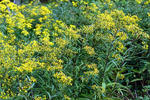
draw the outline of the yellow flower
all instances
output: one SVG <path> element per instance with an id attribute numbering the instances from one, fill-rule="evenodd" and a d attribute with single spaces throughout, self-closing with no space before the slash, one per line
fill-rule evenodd
<path id="1" fill-rule="evenodd" d="M 144 2 L 145 5 L 148 5 L 150 2 L 150 0 L 146 0 L 148 1 Z"/>
<path id="2" fill-rule="evenodd" d="M 116 40 L 115 45 L 118 51 L 123 52 L 123 51 L 125 48 L 122 42 L 118 41 L 117 42 Z"/>
<path id="3" fill-rule="evenodd" d="M 41 6 L 40 11 L 41 16 L 42 15 L 51 14 L 53 12 L 51 11 L 45 6 Z"/>
<path id="4" fill-rule="evenodd" d="M 76 7 L 77 7 L 77 4 L 79 3 L 72 1 L 73 6 Z"/>
<path id="5" fill-rule="evenodd" d="M 148 50 L 148 46 L 149 48 L 148 44 L 147 44 L 143 46 L 143 50 L 144 49 Z"/>
<path id="6" fill-rule="evenodd" d="M 96 12 L 96 11 L 98 8 L 95 3 L 91 3 L 91 7 L 89 7 L 91 11 Z"/>
<path id="7" fill-rule="evenodd" d="M 143 0 L 137 0 L 135 1 L 139 4 L 141 4 Z"/>
<path id="8" fill-rule="evenodd" d="M 53 76 L 59 80 L 57 81 L 63 84 L 70 85 L 72 85 L 72 78 L 68 76 L 66 76 L 61 70 L 60 72 L 56 72 Z"/>
<path id="9" fill-rule="evenodd" d="M 123 74 L 118 73 L 117 76 L 118 78 L 123 80 L 125 77 Z"/>
<path id="10" fill-rule="evenodd" d="M 117 60 L 121 60 L 120 55 L 118 54 L 114 54 L 111 56 L 117 59 Z"/>
<path id="11" fill-rule="evenodd" d="M 31 71 L 36 68 L 37 65 L 36 62 L 26 59 L 25 61 L 27 62 L 23 63 L 20 67 L 16 67 L 17 70 L 21 72 L 25 71 L 29 72 L 33 72 Z"/>
<path id="12" fill-rule="evenodd" d="M 0 37 L 4 36 L 3 35 L 3 34 L 0 30 Z"/>
<path id="13" fill-rule="evenodd" d="M 30 33 L 28 31 L 24 29 L 21 33 L 25 35 L 26 36 Z"/>
<path id="14" fill-rule="evenodd" d="M 41 24 L 37 24 L 36 27 L 37 28 L 33 30 L 35 30 L 35 34 L 38 35 L 40 35 L 42 27 L 42 25 Z"/>
<path id="15" fill-rule="evenodd" d="M 110 38 L 107 38 L 111 41 L 113 41 L 115 39 L 113 35 L 109 34 L 108 37 Z"/>
<path id="16" fill-rule="evenodd" d="M 61 66 L 48 66 L 47 69 L 49 71 L 60 70 L 64 68 L 60 65 Z"/>
<path id="17" fill-rule="evenodd" d="M 42 40 L 42 42 L 46 45 L 53 46 L 54 44 L 54 43 L 49 41 L 49 37 L 47 36 L 45 36 Z"/>
<path id="18" fill-rule="evenodd" d="M 68 0 L 61 0 L 59 1 L 66 2 L 70 0 Z"/>
<path id="19" fill-rule="evenodd" d="M 43 100 L 42 97 L 38 96 L 33 99 L 35 100 Z"/>
<path id="20" fill-rule="evenodd" d="M 99 71 L 97 68 L 97 65 L 95 64 L 88 64 L 90 65 L 85 65 L 90 69 L 92 70 L 85 72 L 84 73 L 84 74 L 91 75 L 98 75 Z"/>
<path id="21" fill-rule="evenodd" d="M 107 3 L 110 3 L 112 1 L 110 0 L 106 0 Z"/>
<path id="22" fill-rule="evenodd" d="M 7 28 L 7 31 L 10 33 L 14 33 L 14 30 L 10 28 Z"/>
<path id="23" fill-rule="evenodd" d="M 35 82 L 37 81 L 34 77 L 30 77 L 30 81 Z"/>
<path id="24" fill-rule="evenodd" d="M 87 34 L 93 34 L 94 32 L 94 25 L 90 25 L 92 26 L 83 26 L 82 31 Z"/>
<path id="25" fill-rule="evenodd" d="M 64 96 L 65 100 L 71 100 L 71 98 L 69 96 L 65 95 Z"/>
<path id="26" fill-rule="evenodd" d="M 148 13 L 149 18 L 150 17 L 150 13 Z"/>
<path id="27" fill-rule="evenodd" d="M 7 7 L 3 4 L 0 4 L 0 11 L 4 12 L 5 11 Z"/>
<path id="28" fill-rule="evenodd" d="M 118 36 L 119 36 L 120 40 L 126 40 L 127 38 L 127 34 L 123 32 L 119 32 L 115 35 Z"/>
<path id="29" fill-rule="evenodd" d="M 30 23 L 26 23 L 26 27 L 30 29 L 32 28 L 32 24 Z"/>
<path id="30" fill-rule="evenodd" d="M 76 26 L 74 25 L 70 25 L 70 28 L 76 29 Z"/>
<path id="31" fill-rule="evenodd" d="M 110 15 L 107 11 L 104 13 L 100 13 L 97 15 L 97 19 L 95 20 L 97 20 L 95 24 L 96 28 L 101 28 L 110 30 L 111 29 L 115 27 L 115 23 L 112 16 L 111 17 L 111 13 Z"/>
<path id="32" fill-rule="evenodd" d="M 84 48 L 87 53 L 92 56 L 93 55 L 95 54 L 94 48 L 93 48 L 89 46 L 85 46 Z"/>
<path id="33" fill-rule="evenodd" d="M 56 38 L 56 43 L 59 47 L 64 48 L 68 43 L 68 41 L 61 38 Z"/>
<path id="34" fill-rule="evenodd" d="M 148 46 L 149 47 L 147 43 L 143 42 L 142 41 L 143 47 L 143 49 L 148 50 Z"/>

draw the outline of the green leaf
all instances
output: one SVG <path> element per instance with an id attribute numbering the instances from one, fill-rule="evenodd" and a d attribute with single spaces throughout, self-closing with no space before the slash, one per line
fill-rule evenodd
<path id="1" fill-rule="evenodd" d="M 85 98 L 79 98 L 76 100 L 89 100 L 91 99 Z"/>
<path id="2" fill-rule="evenodd" d="M 139 79 L 135 79 L 130 82 L 133 82 L 140 81 L 144 79 L 142 78 L 137 78 Z"/>
<path id="3" fill-rule="evenodd" d="M 102 84 L 102 88 L 106 89 L 106 83 L 103 82 Z"/>

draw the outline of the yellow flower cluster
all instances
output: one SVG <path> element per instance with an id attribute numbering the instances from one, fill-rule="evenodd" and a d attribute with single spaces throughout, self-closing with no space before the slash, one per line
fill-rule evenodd
<path id="1" fill-rule="evenodd" d="M 148 50 L 148 46 L 149 47 L 147 43 L 146 42 L 142 42 L 143 46 L 143 49 Z"/>
<path id="2" fill-rule="evenodd" d="M 37 96 L 33 99 L 36 100 L 46 100 L 46 96 L 44 95 L 45 96 L 40 97 L 42 96 Z"/>
<path id="3" fill-rule="evenodd" d="M 35 29 L 35 33 L 36 35 L 40 35 L 42 27 L 42 25 L 38 24 L 37 24 Z"/>
<path id="4" fill-rule="evenodd" d="M 61 64 L 64 62 L 61 60 L 62 59 L 58 60 L 58 62 L 54 61 L 56 62 L 52 62 L 53 66 L 48 66 L 47 69 L 49 71 L 53 71 L 57 70 L 58 71 L 64 68 L 63 67 Z"/>
<path id="5" fill-rule="evenodd" d="M 56 41 L 56 43 L 59 47 L 64 48 L 68 43 L 68 41 L 61 38 L 57 38 Z"/>
<path id="6" fill-rule="evenodd" d="M 122 79 L 124 79 L 125 78 L 124 74 L 122 74 L 118 73 L 117 76 L 117 78 Z"/>
<path id="7" fill-rule="evenodd" d="M 149 18 L 150 17 L 150 13 L 148 13 Z"/>
<path id="8" fill-rule="evenodd" d="M 51 11 L 46 7 L 45 6 L 41 6 L 40 11 L 39 13 L 44 16 L 45 15 L 51 14 L 53 12 Z"/>
<path id="9" fill-rule="evenodd" d="M 10 95 L 5 93 L 6 92 L 1 92 L 0 94 L 0 98 L 3 99 L 7 99 L 11 96 Z"/>
<path id="10" fill-rule="evenodd" d="M 150 4 L 150 0 L 134 0 L 139 4 L 141 4 L 143 1 L 145 5 L 146 5 Z"/>
<path id="11" fill-rule="evenodd" d="M 56 2 L 65 2 L 72 3 L 73 6 L 83 11 L 83 16 L 91 23 L 79 28 L 73 23 L 75 25 L 69 25 L 60 20 L 57 20 L 51 16 L 52 12 L 51 7 L 32 4 L 33 2 L 29 4 L 21 5 L 17 5 L 13 3 L 8 0 L 3 0 L 0 4 L 0 26 L 4 27 L 0 32 L 0 77 L 1 89 L 0 98 L 4 99 L 8 99 L 12 97 L 23 95 L 27 95 L 30 90 L 38 81 L 37 77 L 32 76 L 32 74 L 40 70 L 44 71 L 49 74 L 53 75 L 53 79 L 55 82 L 57 81 L 65 86 L 73 84 L 74 79 L 67 75 L 63 64 L 69 63 L 65 60 L 71 59 L 71 64 L 76 65 L 73 60 L 74 55 L 78 55 L 80 49 L 85 50 L 87 54 L 89 54 L 91 58 L 97 59 L 99 64 L 103 59 L 99 56 L 100 53 L 104 54 L 104 52 L 109 51 L 108 46 L 111 46 L 110 50 L 114 50 L 116 53 L 112 53 L 110 57 L 114 58 L 120 62 L 122 53 L 126 50 L 126 40 L 142 38 L 146 39 L 150 39 L 150 36 L 146 33 L 139 27 L 137 22 L 141 20 L 135 15 L 127 15 L 121 10 L 113 9 L 115 10 L 100 12 L 99 7 L 94 3 L 89 4 L 83 0 L 77 1 L 67 2 L 70 0 L 60 0 Z M 88 82 L 90 76 L 94 77 L 96 74 L 97 78 L 99 74 L 99 69 L 95 61 L 89 59 L 89 62 L 85 57 L 86 64 L 92 62 L 92 64 L 88 64 L 85 68 L 87 69 L 81 76 L 82 80 Z M 141 40 L 142 49 L 147 50 L 149 49 L 148 42 Z M 37 100 L 46 100 L 46 96 L 36 96 L 34 95 L 30 98 Z M 96 90 L 100 89 L 103 94 L 106 91 L 104 87 L 93 85 L 92 88 Z M 104 4 L 109 5 L 109 7 L 112 7 L 113 1 L 109 0 L 102 0 Z M 124 79 L 124 75 L 119 73 L 117 76 L 120 79 Z M 72 99 L 64 93 L 63 95 L 66 100 Z M 136 0 L 139 4 L 143 0 Z M 78 43 L 82 43 L 81 46 L 77 47 Z M 87 45 L 91 45 L 91 39 L 92 41 L 92 47 Z M 10 87 L 13 87 L 15 85 L 15 89 Z M 147 4 L 149 0 L 148 1 L 144 3 Z M 84 78 L 83 76 L 89 76 Z M 18 82 L 18 84 L 15 83 Z"/>
<path id="12" fill-rule="evenodd" d="M 36 68 L 37 65 L 36 62 L 35 62 L 31 60 L 25 60 L 25 63 L 20 66 L 21 67 L 16 67 L 16 70 L 21 72 L 25 71 L 30 72 L 32 72 L 34 68 Z"/>
<path id="13" fill-rule="evenodd" d="M 111 43 L 114 39 L 115 40 L 114 36 L 110 34 L 107 35 L 108 41 L 109 39 Z"/>
<path id="14" fill-rule="evenodd" d="M 0 57 L 1 55 L 0 60 L 1 64 L 0 68 L 2 68 L 2 66 L 7 69 L 11 68 L 16 65 L 17 61 L 16 60 L 17 55 L 16 57 L 17 51 L 16 52 L 15 47 L 12 46 L 7 43 L 4 44 L 3 42 L 2 44 L 0 44 L 1 49 L 0 50 Z"/>
<path id="15" fill-rule="evenodd" d="M 119 32 L 115 35 L 118 36 L 119 36 L 120 40 L 126 40 L 128 38 L 126 33 L 122 32 Z"/>
<path id="16" fill-rule="evenodd" d="M 90 76 L 91 75 L 98 75 L 99 71 L 96 64 L 91 64 L 87 65 L 87 68 L 91 69 L 93 71 L 89 71 L 83 73 Z"/>
<path id="17" fill-rule="evenodd" d="M 124 45 L 125 40 L 127 40 L 129 38 L 143 38 L 141 37 L 148 39 L 150 38 L 149 34 L 145 33 L 138 25 L 137 22 L 141 20 L 135 15 L 131 16 L 132 15 L 125 15 L 123 11 L 115 9 L 110 12 L 106 11 L 104 13 L 98 12 L 97 13 L 97 17 L 92 19 L 93 20 L 95 20 L 95 23 L 92 24 L 87 26 L 83 26 L 82 28 L 82 32 L 87 34 L 87 33 L 92 36 L 92 34 L 96 33 L 95 35 L 95 39 L 97 40 L 104 39 L 102 40 L 107 40 L 107 42 L 111 42 L 114 46 L 119 52 L 123 52 L 126 48 Z M 96 31 L 100 29 L 104 31 Z M 86 16 L 88 16 L 88 13 L 85 13 Z M 108 32 L 108 30 L 110 31 L 112 32 Z M 88 50 L 91 51 L 92 53 L 92 50 Z M 147 46 L 144 47 L 147 48 Z M 112 42 L 113 41 L 115 42 Z"/>
<path id="18" fill-rule="evenodd" d="M 140 4 L 144 1 L 142 0 L 136 0 L 137 3 Z"/>
<path id="19" fill-rule="evenodd" d="M 37 97 L 34 98 L 34 100 L 43 100 L 42 97 L 37 96 Z"/>
<path id="20" fill-rule="evenodd" d="M 78 2 L 72 1 L 72 5 L 75 7 L 79 6 L 78 5 Z"/>
<path id="21" fill-rule="evenodd" d="M 65 95 L 64 96 L 65 100 L 71 100 L 71 98 L 69 96 Z"/>
<path id="22" fill-rule="evenodd" d="M 83 26 L 82 31 L 87 34 L 92 34 L 94 31 L 94 25 L 90 25 L 92 26 Z"/>
<path id="23" fill-rule="evenodd" d="M 37 82 L 37 81 L 34 77 L 30 77 L 30 81 L 33 82 Z"/>
<path id="24" fill-rule="evenodd" d="M 95 3 L 91 3 L 87 8 L 89 11 L 96 12 L 98 9 L 97 5 Z"/>
<path id="25" fill-rule="evenodd" d="M 76 39 L 80 38 L 80 34 L 78 34 L 78 30 L 79 31 L 76 27 L 75 25 L 69 25 L 71 26 L 67 27 L 66 31 L 66 35 L 70 36 L 69 37 L 69 38 L 73 38 L 74 40 L 78 40 Z"/>
<path id="26" fill-rule="evenodd" d="M 53 23 L 54 30 L 56 31 L 53 35 L 56 37 L 60 35 L 60 36 L 64 35 L 68 37 L 69 39 L 73 39 L 78 40 L 76 39 L 80 38 L 80 34 L 78 34 L 78 30 L 79 31 L 76 27 L 77 26 L 73 25 L 67 26 L 66 24 L 59 20 L 56 20 L 56 23 Z"/>
<path id="27" fill-rule="evenodd" d="M 123 52 L 125 49 L 125 48 L 122 42 L 118 41 L 115 43 L 115 46 L 119 52 Z"/>
<path id="28" fill-rule="evenodd" d="M 98 28 L 108 29 L 109 30 L 115 28 L 115 22 L 114 22 L 112 17 L 109 13 L 108 15 L 108 12 L 104 12 L 106 13 L 99 13 L 97 17 L 97 20 L 95 24 L 97 25 L 94 25 Z"/>
<path id="29" fill-rule="evenodd" d="M 61 70 L 60 72 L 56 72 L 53 76 L 59 80 L 57 81 L 65 85 L 72 85 L 72 78 L 68 76 L 66 76 Z"/>
<path id="30" fill-rule="evenodd" d="M 68 2 L 70 0 L 59 0 L 63 2 Z"/>
<path id="31" fill-rule="evenodd" d="M 120 55 L 118 54 L 113 54 L 112 57 L 118 59 L 116 60 L 121 60 Z"/>
<path id="32" fill-rule="evenodd" d="M 13 91 L 11 88 L 7 88 L 6 90 L 6 87 L 12 87 L 12 85 L 16 85 L 16 83 L 17 81 L 19 86 L 18 87 L 18 92 L 23 94 L 26 93 L 27 93 L 27 92 L 32 86 L 35 81 L 36 83 L 36 79 L 35 78 L 31 76 L 29 79 L 29 77 L 24 79 L 25 80 L 21 79 L 20 75 L 14 75 L 16 76 L 11 75 L 11 74 L 10 70 L 6 75 L 3 76 L 3 80 L 0 81 L 3 82 L 1 81 L 6 82 L 1 84 L 3 90 L 0 94 L 0 98 L 3 99 L 10 99 L 10 97 L 13 97 L 18 95 L 20 94 L 17 94 L 14 92 Z M 19 82 L 18 80 L 19 78 Z"/>
<path id="33" fill-rule="evenodd" d="M 0 98 L 5 99 L 19 95 L 25 95 L 31 87 L 33 84 L 37 82 L 36 78 L 32 77 L 25 79 L 24 78 L 27 74 L 31 73 L 35 70 L 40 69 L 44 69 L 50 72 L 53 72 L 57 80 L 66 85 L 72 85 L 72 78 L 68 76 L 65 75 L 65 73 L 59 72 L 60 73 L 55 73 L 56 70 L 59 71 L 63 69 L 62 62 L 64 62 L 60 59 L 58 59 L 58 54 L 59 56 L 62 52 L 64 47 L 69 43 L 70 39 L 77 39 L 81 36 L 77 33 L 78 31 L 75 25 L 72 25 L 68 26 L 61 21 L 60 20 L 56 20 L 56 22 L 52 22 L 53 19 L 51 17 L 52 11 L 47 8 L 46 6 L 32 5 L 31 3 L 26 5 L 17 5 L 7 0 L 8 1 L 4 0 L 0 3 L 0 13 L 1 11 L 0 18 L 0 25 L 2 24 L 6 24 L 6 28 L 7 34 L 2 30 L 1 32 L 0 30 L 0 63 L 0 70 L 6 71 L 6 75 L 8 75 L 7 72 L 11 70 L 11 72 L 14 71 L 14 73 L 18 73 L 17 76 L 20 72 L 20 77 L 13 76 L 4 76 L 4 72 L 0 72 L 0 81 L 5 77 L 5 80 L 3 80 L 2 85 L 2 90 L 5 92 L 1 92 Z M 17 79 L 18 81 L 19 79 L 19 85 L 15 87 L 18 88 L 18 91 L 12 90 L 14 89 L 7 90 L 6 87 L 12 87 Z M 68 38 L 65 39 L 61 37 L 57 38 L 57 36 L 62 36 L 62 35 Z M 54 28 L 54 31 L 53 33 L 52 30 L 50 27 Z"/>
<path id="34" fill-rule="evenodd" d="M 52 42 L 50 42 L 49 36 L 45 36 L 42 40 L 43 44 L 44 44 L 48 46 L 53 46 L 55 44 Z"/>
<path id="35" fill-rule="evenodd" d="M 7 72 L 6 76 L 5 74 L 2 79 L 4 79 L 0 81 L 2 82 L 3 80 L 5 83 L 6 84 L 2 83 L 1 86 L 2 87 L 7 87 L 11 86 L 11 83 L 16 81 L 16 78 L 19 76 L 16 76 L 12 77 L 14 76 L 9 76 Z M 12 90 L 8 88 L 9 89 L 4 90 L 6 91 L 1 91 L 0 94 L 0 98 L 3 99 L 9 99 L 10 96 L 16 96 L 15 92 L 14 94 Z"/>
<path id="36" fill-rule="evenodd" d="M 92 85 L 92 89 L 93 89 L 102 93 L 105 93 L 106 89 L 105 91 L 105 88 L 101 87 L 102 86 Z"/>
<path id="37" fill-rule="evenodd" d="M 92 55 L 96 55 L 95 54 L 94 48 L 93 48 L 89 46 L 85 46 L 84 48 L 87 53 L 92 56 Z"/>
<path id="38" fill-rule="evenodd" d="M 64 53 L 69 57 L 71 57 L 76 54 L 77 54 L 77 52 L 70 49 L 67 49 L 67 51 L 66 49 Z"/>
<path id="39" fill-rule="evenodd" d="M 150 4 L 150 0 L 148 0 L 143 3 L 146 5 Z"/>

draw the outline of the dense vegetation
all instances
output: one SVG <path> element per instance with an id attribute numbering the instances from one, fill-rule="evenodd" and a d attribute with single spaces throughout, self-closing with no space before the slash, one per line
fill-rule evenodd
<path id="1" fill-rule="evenodd" d="M 149 100 L 150 98 L 150 0 L 50 0 L 44 1 L 34 0 L 30 2 L 30 0 L 23 0 L 19 4 L 8 0 L 2 0 L 0 3 L 0 99 L 9 100 Z"/>

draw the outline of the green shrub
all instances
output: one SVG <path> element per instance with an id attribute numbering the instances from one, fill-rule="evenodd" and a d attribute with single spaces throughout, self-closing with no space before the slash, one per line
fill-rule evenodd
<path id="1" fill-rule="evenodd" d="M 149 45 L 150 41 L 149 30 L 145 27 L 149 24 L 144 22 L 149 19 L 148 14 L 148 6 L 142 4 L 137 4 L 137 2 L 125 1 L 126 0 L 120 2 L 116 0 L 112 1 L 108 0 L 94 1 L 82 1 L 84 0 L 76 1 L 67 1 L 69 0 L 54 1 L 45 5 L 36 4 L 32 2 L 28 4 L 16 5 L 8 0 L 4 0 L 0 2 L 0 57 L 0 99 L 31 100 L 63 100 L 61 99 L 72 100 L 88 99 L 95 100 L 108 100 L 137 99 L 149 99 L 149 89 L 150 80 L 149 82 L 150 68 L 149 70 L 150 63 Z M 147 10 L 143 16 L 139 13 L 142 9 Z M 136 8 L 138 5 L 142 8 L 137 11 L 131 10 Z M 130 6 L 127 10 L 123 7 Z M 131 6 L 136 3 L 135 7 Z"/>

